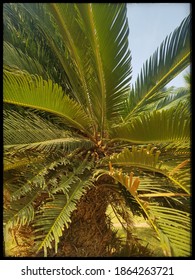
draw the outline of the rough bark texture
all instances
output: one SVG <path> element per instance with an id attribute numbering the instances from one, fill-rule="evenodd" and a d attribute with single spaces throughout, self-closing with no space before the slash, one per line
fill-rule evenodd
<path id="1" fill-rule="evenodd" d="M 88 191 L 83 197 L 79 203 L 77 210 L 74 211 L 71 218 L 72 221 L 68 230 L 65 230 L 64 234 L 59 245 L 59 251 L 56 256 L 69 257 L 106 257 L 110 256 L 119 249 L 120 243 L 117 237 L 116 238 L 116 233 L 111 230 L 111 222 L 106 215 L 106 211 L 109 201 L 109 191 L 101 186 L 96 186 Z"/>

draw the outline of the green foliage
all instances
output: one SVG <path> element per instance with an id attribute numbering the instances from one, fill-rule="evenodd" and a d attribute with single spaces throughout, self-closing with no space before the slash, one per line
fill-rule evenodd
<path id="1" fill-rule="evenodd" d="M 82 131 L 87 132 L 87 128 L 90 129 L 90 120 L 80 105 L 66 95 L 65 95 L 61 87 L 54 83 L 50 80 L 46 81 L 41 78 L 43 77 L 29 75 L 22 72 L 17 73 L 10 71 L 4 70 L 4 103 L 15 104 L 21 106 L 28 107 L 41 110 L 52 113 L 58 115 L 63 118 L 65 122 L 69 125 L 81 130 Z"/>
<path id="2" fill-rule="evenodd" d="M 189 230 L 191 227 L 191 218 L 189 214 L 183 211 L 176 210 L 171 208 L 161 207 L 163 206 L 150 205 L 148 210 L 150 215 L 153 216 L 158 227 L 161 236 L 162 247 L 169 256 L 175 255 L 176 256 L 191 256 L 191 243 L 190 245 L 191 238 L 191 234 Z M 169 242 L 170 246 L 170 252 L 167 243 Z M 167 241 L 164 240 L 169 240 Z"/>
<path id="3" fill-rule="evenodd" d="M 118 125 L 114 127 L 112 131 L 112 135 L 113 139 L 126 141 L 139 144 L 150 143 L 155 143 L 172 142 L 179 143 L 181 147 L 185 142 L 189 142 L 191 134 L 190 133 L 190 119 L 187 114 L 181 103 L 178 108 L 172 107 L 170 109 L 159 111 L 154 111 L 146 113 L 143 113 L 138 116 L 134 118 L 128 123 Z"/>
<path id="4" fill-rule="evenodd" d="M 161 186 L 161 181 L 156 178 L 155 177 L 150 184 L 146 175 L 138 177 L 133 178 L 133 173 L 131 172 L 130 176 L 121 172 L 121 170 L 113 169 L 111 166 L 110 174 L 115 180 L 121 184 L 128 190 L 130 194 L 134 199 L 140 206 L 144 212 L 149 222 L 156 232 L 161 243 L 163 251 L 166 256 L 190 256 L 191 252 L 191 243 L 190 233 L 191 223 L 190 214 L 186 211 L 182 211 L 178 209 L 174 209 L 173 205 L 178 207 L 177 204 L 181 202 L 181 198 L 186 196 L 186 193 L 180 193 L 170 192 L 170 186 L 164 182 Z M 166 198 L 169 207 L 164 207 L 161 197 Z M 156 180 L 158 185 L 154 186 Z M 180 199 L 175 199 L 175 196 L 179 198 Z M 187 210 L 187 207 L 183 209 Z"/>
<path id="5" fill-rule="evenodd" d="M 145 168 L 152 171 L 156 171 L 159 172 L 160 166 L 159 159 L 160 151 L 154 146 L 149 145 L 146 147 L 143 146 L 139 148 L 136 146 L 132 146 L 131 152 L 128 148 L 124 148 L 122 152 L 117 154 L 113 154 L 110 158 L 111 163 L 118 166 L 125 167 L 129 167 L 129 166 Z"/>
<path id="6" fill-rule="evenodd" d="M 71 221 L 70 217 L 72 212 L 76 209 L 76 203 L 86 191 L 86 187 L 93 187 L 92 183 L 86 178 L 84 178 L 83 181 L 76 182 L 71 184 L 72 187 L 66 188 L 65 194 L 58 194 L 54 195 L 54 199 L 45 203 L 40 212 L 37 216 L 35 221 L 34 228 L 35 226 L 35 231 L 38 235 L 37 239 L 41 241 L 39 245 L 38 250 L 44 248 L 44 256 L 47 256 L 47 247 L 52 248 L 52 241 L 55 240 L 55 251 L 57 254 L 57 246 L 59 242 L 59 237 L 61 237 L 65 226 L 68 229 L 68 225 Z"/>
<path id="7" fill-rule="evenodd" d="M 76 214 L 83 215 L 79 205 L 84 197 L 87 201 L 88 189 L 93 190 L 97 185 L 105 197 L 105 205 L 111 205 L 127 234 L 127 244 L 134 240 L 132 233 L 133 225 L 129 212 L 143 216 L 149 223 L 157 236 L 165 256 L 189 256 L 191 252 L 190 243 L 190 195 L 191 191 L 190 172 L 190 127 L 191 123 L 190 98 L 190 77 L 186 77 L 186 88 L 165 88 L 166 84 L 190 64 L 190 30 L 191 18 L 190 14 L 162 43 L 160 47 L 146 62 L 135 84 L 131 86 L 131 55 L 128 45 L 128 28 L 126 4 L 70 3 L 5 3 L 3 11 L 4 31 L 4 72 L 3 89 L 4 111 L 4 221 L 6 230 L 30 226 L 33 230 L 34 256 L 43 251 L 46 257 L 54 246 L 57 255 L 63 237 L 71 226 L 72 218 Z M 106 217 L 106 213 L 101 213 L 101 221 Z"/>
<path id="8" fill-rule="evenodd" d="M 151 56 L 149 60 L 144 64 L 140 74 L 138 77 L 134 87 L 133 87 L 129 97 L 129 113 L 126 118 L 128 119 L 143 111 L 142 110 L 145 105 L 145 101 L 153 96 L 161 89 L 174 77 L 184 69 L 190 62 L 190 55 L 191 51 L 190 46 L 190 41 L 191 33 L 190 26 L 191 14 L 185 19 L 183 20 L 179 27 L 174 30 L 174 32 L 167 36 L 155 53 Z"/>

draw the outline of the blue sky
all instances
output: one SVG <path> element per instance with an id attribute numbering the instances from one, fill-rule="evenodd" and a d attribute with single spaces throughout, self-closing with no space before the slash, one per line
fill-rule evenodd
<path id="1" fill-rule="evenodd" d="M 132 58 L 132 65 L 133 69 L 132 78 L 132 84 L 136 80 L 137 76 L 140 72 L 142 66 L 145 61 L 150 57 L 165 38 L 168 35 L 173 31 L 190 12 L 191 7 L 189 3 L 127 3 L 127 13 L 129 24 L 130 31 L 129 38 L 129 46 L 131 50 Z M 185 70 L 168 84 L 168 86 L 174 86 L 179 87 L 184 85 L 185 83 L 183 80 L 183 74 L 187 71 L 189 71 L 189 67 Z"/>

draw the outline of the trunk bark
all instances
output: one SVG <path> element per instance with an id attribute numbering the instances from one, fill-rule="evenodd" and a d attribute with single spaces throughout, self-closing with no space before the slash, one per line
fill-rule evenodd
<path id="1" fill-rule="evenodd" d="M 110 219 L 106 216 L 106 210 L 109 203 L 109 199 L 110 191 L 102 186 L 96 186 L 89 190 L 82 198 L 78 205 L 77 210 L 74 211 L 71 218 L 71 223 L 69 228 L 65 230 L 63 235 L 59 244 L 59 248 L 58 253 L 54 256 L 63 257 L 105 257 L 112 256 L 114 252 L 119 249 L 120 244 L 119 240 L 116 235 L 111 229 L 111 223 Z"/>

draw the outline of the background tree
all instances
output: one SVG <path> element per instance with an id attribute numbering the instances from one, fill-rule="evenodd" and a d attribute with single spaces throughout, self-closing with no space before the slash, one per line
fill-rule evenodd
<path id="1" fill-rule="evenodd" d="M 166 84 L 190 64 L 190 15 L 186 18 L 176 30 L 165 39 L 155 53 L 146 61 L 135 84 L 130 87 L 131 73 L 131 55 L 128 46 L 128 26 L 125 4 L 72 4 L 6 3 L 3 10 L 4 20 L 4 95 L 4 201 L 5 231 L 12 228 L 26 237 L 29 244 L 24 252 L 18 255 L 41 256 L 44 250 L 44 256 L 114 256 L 119 255 L 132 256 L 147 255 L 147 251 L 134 235 L 132 215 L 142 215 L 151 225 L 161 245 L 165 256 L 190 256 L 190 231 L 190 109 L 189 88 L 175 92 L 163 89 Z M 127 232 L 125 243 L 117 236 L 107 212 L 108 206 L 111 207 Z"/>

